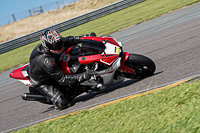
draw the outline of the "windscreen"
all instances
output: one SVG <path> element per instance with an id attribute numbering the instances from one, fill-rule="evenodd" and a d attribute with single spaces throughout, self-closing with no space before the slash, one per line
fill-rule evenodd
<path id="1" fill-rule="evenodd" d="M 105 46 L 102 42 L 90 40 L 82 40 L 81 50 L 80 55 L 84 55 L 82 56 L 88 55 L 99 54 L 103 53 L 104 49 L 105 51 Z"/>

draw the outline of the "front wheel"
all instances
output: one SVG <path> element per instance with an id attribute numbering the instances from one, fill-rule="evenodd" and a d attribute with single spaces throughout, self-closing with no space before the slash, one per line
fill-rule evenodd
<path id="1" fill-rule="evenodd" d="M 124 76 L 127 78 L 133 78 L 140 79 L 153 75 L 155 71 L 156 67 L 154 62 L 149 58 L 145 56 L 137 54 L 129 54 L 129 58 L 126 60 L 124 64 L 129 67 L 135 70 L 133 73 L 124 73 Z"/>

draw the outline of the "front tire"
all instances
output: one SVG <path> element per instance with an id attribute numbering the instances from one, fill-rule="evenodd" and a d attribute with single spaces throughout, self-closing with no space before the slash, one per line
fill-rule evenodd
<path id="1" fill-rule="evenodd" d="M 155 71 L 156 67 L 154 62 L 149 58 L 145 56 L 137 54 L 129 54 L 129 58 L 126 60 L 124 64 L 129 67 L 135 70 L 134 73 L 124 73 L 124 76 L 127 78 L 133 78 L 140 79 L 153 75 Z"/>

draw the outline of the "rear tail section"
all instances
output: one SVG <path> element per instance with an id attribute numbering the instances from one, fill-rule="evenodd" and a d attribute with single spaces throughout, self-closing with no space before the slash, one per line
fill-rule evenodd
<path id="1" fill-rule="evenodd" d="M 31 86 L 32 84 L 29 78 L 29 73 L 28 72 L 29 68 L 29 64 L 27 64 L 11 72 L 9 76 L 12 78 L 17 80 L 25 84 L 26 85 Z"/>

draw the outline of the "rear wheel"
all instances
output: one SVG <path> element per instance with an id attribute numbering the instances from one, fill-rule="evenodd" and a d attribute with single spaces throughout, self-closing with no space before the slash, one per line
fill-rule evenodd
<path id="1" fill-rule="evenodd" d="M 128 54 L 130 55 L 128 59 L 129 60 L 126 60 L 124 64 L 129 67 L 135 70 L 134 73 L 124 73 L 125 77 L 128 78 L 135 78 L 139 79 L 147 77 L 153 75 L 153 74 L 155 71 L 156 67 L 154 62 L 149 58 L 145 56 L 137 54 Z"/>

